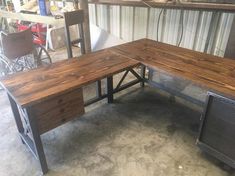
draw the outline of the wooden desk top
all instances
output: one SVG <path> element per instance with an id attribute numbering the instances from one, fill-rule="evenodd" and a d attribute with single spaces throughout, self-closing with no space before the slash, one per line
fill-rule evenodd
<path id="1" fill-rule="evenodd" d="M 149 67 L 162 72 L 191 81 L 191 82 L 196 84 L 209 90 L 215 91 L 234 98 L 235 96 L 235 62 L 234 60 L 222 58 L 174 46 L 157 42 L 147 39 L 142 39 L 140 40 L 117 46 L 93 53 L 81 56 L 79 59 L 71 59 L 56 63 L 51 65 L 26 72 L 8 76 L 0 81 L 3 86 L 22 107 L 25 107 L 44 100 L 47 98 L 60 95 L 95 81 L 122 71 L 128 68 L 136 66 L 141 63 Z"/>
<path id="2" fill-rule="evenodd" d="M 78 58 L 70 59 L 66 60 L 46 66 L 26 72 L 23 72 L 8 76 L 0 80 L 1 84 L 8 92 L 17 103 L 23 107 L 26 107 L 39 102 L 43 101 L 49 97 L 58 96 L 64 93 L 66 93 L 93 82 L 122 71 L 129 68 L 139 65 L 139 62 L 113 53 L 106 50 L 99 51 L 85 55 Z"/>
<path id="3" fill-rule="evenodd" d="M 112 48 L 112 52 L 121 54 L 125 56 L 139 61 L 143 64 L 149 67 L 162 72 L 191 81 L 191 82 L 215 92 L 220 93 L 231 98 L 235 98 L 235 60 L 224 58 L 219 57 L 178 47 L 171 45 L 161 43 L 147 39 L 143 39 L 136 41 L 117 46 Z"/>

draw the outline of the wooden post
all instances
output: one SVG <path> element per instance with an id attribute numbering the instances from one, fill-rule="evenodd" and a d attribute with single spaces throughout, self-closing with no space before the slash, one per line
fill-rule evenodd
<path id="1" fill-rule="evenodd" d="M 228 58 L 232 58 L 235 59 L 235 19 L 233 19 L 233 23 L 231 28 L 229 37 L 227 45 L 225 52 L 225 53 L 224 57 Z"/>
<path id="2" fill-rule="evenodd" d="M 80 10 L 81 8 L 84 12 L 84 33 L 85 43 L 85 47 L 86 53 L 92 52 L 91 51 L 91 45 L 90 34 L 89 19 L 89 13 L 88 4 L 88 0 L 80 0 Z"/>

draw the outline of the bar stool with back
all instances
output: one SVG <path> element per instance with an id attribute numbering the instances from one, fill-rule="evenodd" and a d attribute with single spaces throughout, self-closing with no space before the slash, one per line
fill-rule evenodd
<path id="1" fill-rule="evenodd" d="M 83 10 L 75 10 L 77 11 L 66 12 L 64 13 L 65 25 L 65 35 L 67 48 L 68 58 L 72 58 L 73 57 L 72 46 L 74 46 L 76 44 L 80 44 L 81 50 L 81 54 L 85 54 L 85 50 L 84 35 L 83 26 L 84 18 L 84 14 Z M 79 38 L 75 40 L 71 41 L 71 37 L 69 27 L 74 25 L 77 25 L 79 29 Z"/>

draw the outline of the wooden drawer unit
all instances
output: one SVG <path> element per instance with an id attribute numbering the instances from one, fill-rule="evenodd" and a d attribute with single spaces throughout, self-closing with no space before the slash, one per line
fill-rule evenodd
<path id="1" fill-rule="evenodd" d="M 85 113 L 84 108 L 84 103 L 83 98 L 82 89 L 78 89 L 76 90 L 71 92 L 48 100 L 35 105 L 31 107 L 31 112 L 33 116 L 32 117 L 37 119 L 38 129 L 40 134 L 42 134 L 65 123 L 76 117 L 80 116 Z"/>

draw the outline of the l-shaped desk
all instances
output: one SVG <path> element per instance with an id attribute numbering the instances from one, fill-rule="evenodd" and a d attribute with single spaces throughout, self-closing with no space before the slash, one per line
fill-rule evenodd
<path id="1" fill-rule="evenodd" d="M 27 145 L 34 155 L 39 161 L 43 173 L 47 173 L 48 169 L 46 160 L 40 135 L 65 123 L 72 119 L 81 115 L 84 113 L 84 106 L 93 103 L 102 99 L 107 98 L 109 103 L 113 102 L 113 94 L 117 92 L 139 83 L 144 87 L 144 83 L 149 83 L 161 89 L 161 86 L 153 83 L 150 76 L 145 73 L 146 68 L 150 70 L 156 70 L 183 79 L 188 80 L 197 85 L 231 98 L 235 98 L 235 61 L 230 59 L 222 58 L 178 47 L 146 39 L 142 39 L 136 41 L 124 44 L 85 55 L 78 58 L 69 59 L 36 69 L 7 76 L 1 80 L 1 84 L 7 92 L 18 130 L 23 144 Z M 82 87 L 94 82 L 97 82 L 97 97 L 89 101 L 84 103 L 83 98 Z M 125 71 L 123 76 L 115 88 L 113 84 L 113 75 Z M 128 73 L 132 73 L 137 79 L 125 84 L 122 83 Z M 106 84 L 107 89 L 106 93 L 102 93 L 100 79 L 107 79 Z M 141 69 L 140 75 L 133 69 L 137 67 Z M 203 105 L 203 102 L 198 102 L 199 105 Z"/>

